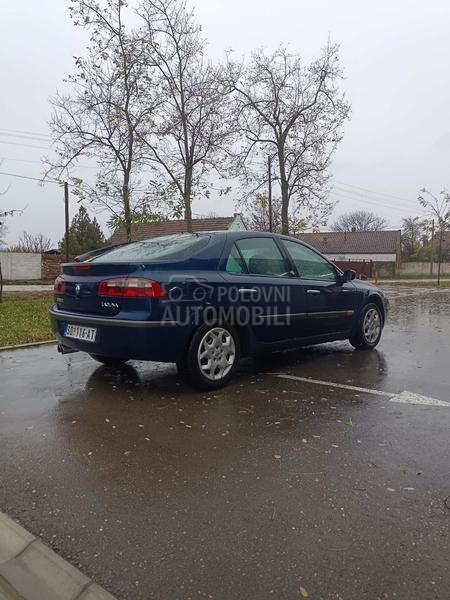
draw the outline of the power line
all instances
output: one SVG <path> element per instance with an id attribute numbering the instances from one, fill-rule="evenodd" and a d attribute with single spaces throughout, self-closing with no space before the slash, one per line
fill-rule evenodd
<path id="1" fill-rule="evenodd" d="M 391 209 L 410 214 L 412 209 L 408 209 L 405 207 L 400 207 L 391 205 L 383 204 L 375 200 L 365 198 L 350 196 L 338 190 L 333 190 L 331 193 L 339 196 L 344 199 L 348 200 L 352 200 L 354 202 L 359 202 L 367 204 L 374 206 Z"/>
<path id="2" fill-rule="evenodd" d="M 25 159 L 6 157 L 8 156 L 0 156 L 0 165 L 2 160 L 9 161 L 18 162 L 22 162 L 38 164 L 42 164 L 42 161 L 38 160 Z M 92 169 L 96 169 L 99 167 L 92 165 L 76 164 L 71 167 L 74 168 Z"/>
<path id="3" fill-rule="evenodd" d="M 22 144 L 22 143 L 6 141 L 0 140 L 0 143 L 3 144 L 7 144 L 17 146 L 32 148 L 40 149 L 45 150 L 51 150 L 51 148 L 49 147 L 38 146 L 34 145 Z"/>
<path id="4" fill-rule="evenodd" d="M 31 176 L 28 176 L 12 173 L 0 171 L 0 175 L 8 176 L 13 177 L 40 182 L 41 184 L 52 183 L 61 186 L 65 185 L 66 181 L 58 180 L 47 178 L 39 178 Z M 74 184 L 68 183 L 67 185 L 70 187 L 79 187 Z"/>
<path id="5" fill-rule="evenodd" d="M 387 205 L 386 202 L 388 201 L 383 198 L 378 198 L 366 195 L 359 192 L 354 191 L 338 186 L 333 186 L 333 190 L 334 189 L 340 192 L 345 193 L 350 195 L 356 199 L 364 198 L 383 205 L 381 201 L 384 201 L 384 206 L 392 207 L 392 204 Z M 404 201 L 400 204 L 398 200 L 393 206 L 398 206 L 409 209 L 413 209 L 413 205 Z"/>
<path id="6" fill-rule="evenodd" d="M 332 179 L 338 183 L 338 184 L 364 191 L 377 195 L 399 200 L 406 202 L 409 202 L 409 200 L 390 194 L 379 192 L 350 184 L 345 183 L 335 179 Z"/>
<path id="7" fill-rule="evenodd" d="M 7 157 L 5 156 L 0 156 L 0 161 L 4 161 L 3 160 L 7 161 L 22 162 L 38 164 L 41 164 L 41 161 L 39 160 L 24 159 Z"/>
<path id="8" fill-rule="evenodd" d="M 20 134 L 16 134 L 7 132 L 4 132 L 0 131 L 0 136 L 10 137 L 15 138 L 34 141 L 38 141 L 47 142 L 52 141 L 49 139 L 44 137 L 38 136 Z"/>
<path id="9" fill-rule="evenodd" d="M 34 177 L 11 173 L 0 171 L 0 175 L 14 177 L 22 179 L 38 181 L 42 184 L 47 183 L 53 183 L 58 185 L 62 185 L 62 182 L 55 180 L 42 178 L 38 178 Z"/>
<path id="10" fill-rule="evenodd" d="M 340 196 L 340 199 L 350 200 L 359 202 L 379 207 L 386 208 L 398 211 L 409 215 L 413 212 L 417 214 L 417 213 L 424 214 L 417 210 L 412 207 L 409 209 L 405 207 L 400 207 L 393 205 L 383 204 L 375 199 L 362 198 L 360 197 L 349 196 L 338 190 L 332 190 L 332 194 Z"/>
<path id="11" fill-rule="evenodd" d="M 38 137 L 52 138 L 49 134 L 32 132 L 26 130 L 22 130 L 5 128 L 0 127 L 0 131 L 22 134 L 30 135 Z"/>

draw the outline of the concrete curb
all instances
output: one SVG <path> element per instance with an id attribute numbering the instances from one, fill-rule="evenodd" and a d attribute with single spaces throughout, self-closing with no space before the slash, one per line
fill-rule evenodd
<path id="1" fill-rule="evenodd" d="M 14 350 L 19 349 L 23 349 L 41 346 L 44 345 L 56 344 L 58 340 L 48 340 L 44 341 L 27 343 L 9 346 L 2 346 L 0 347 L 0 351 Z"/>
<path id="2" fill-rule="evenodd" d="M 6 515 L 0 511 L 0 600 L 116 600 L 113 596 L 59 556 L 31 534 Z"/>

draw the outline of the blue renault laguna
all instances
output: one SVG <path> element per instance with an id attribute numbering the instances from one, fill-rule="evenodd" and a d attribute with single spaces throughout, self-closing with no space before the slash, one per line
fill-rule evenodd
<path id="1" fill-rule="evenodd" d="M 229 231 L 166 236 L 115 247 L 83 261 L 63 265 L 61 274 L 55 281 L 55 302 L 51 310 L 52 324 L 62 352 L 84 351 L 107 366 L 118 366 L 131 359 L 174 362 L 183 377 L 199 389 L 217 389 L 230 380 L 241 356 L 282 349 L 347 339 L 357 349 L 372 349 L 379 343 L 389 305 L 382 292 L 373 285 L 355 279 L 355 271 L 343 272 L 313 248 L 291 237 L 259 232 L 233 232 Z"/>

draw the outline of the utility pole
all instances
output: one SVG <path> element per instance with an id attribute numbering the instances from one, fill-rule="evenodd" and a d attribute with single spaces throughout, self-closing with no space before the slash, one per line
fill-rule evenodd
<path id="1" fill-rule="evenodd" d="M 441 270 L 442 252 L 443 231 L 443 224 L 441 223 L 439 235 L 439 241 L 438 262 L 438 275 L 437 286 L 440 287 Z"/>
<path id="2" fill-rule="evenodd" d="M 268 199 L 269 221 L 269 231 L 272 232 L 273 230 L 273 223 L 272 200 L 272 175 L 271 162 L 271 158 L 269 155 L 268 160 Z"/>
<path id="3" fill-rule="evenodd" d="M 69 197 L 68 184 L 66 180 L 64 183 L 64 191 L 65 213 L 65 256 L 66 262 L 69 262 Z"/>
<path id="4" fill-rule="evenodd" d="M 432 219 L 431 228 L 431 234 L 430 253 L 430 275 L 433 275 L 433 267 L 434 255 L 433 251 L 434 233 L 434 219 Z"/>

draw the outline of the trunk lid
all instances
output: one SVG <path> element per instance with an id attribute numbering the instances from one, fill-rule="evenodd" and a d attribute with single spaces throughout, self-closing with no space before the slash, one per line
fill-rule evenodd
<path id="1" fill-rule="evenodd" d="M 98 297 L 98 287 L 101 280 L 119 277 L 149 277 L 148 272 L 143 273 L 143 265 L 128 263 L 76 263 L 62 265 L 62 274 L 65 284 L 65 290 L 64 294 L 55 293 L 56 302 L 59 308 L 71 312 L 93 315 L 113 316 L 124 310 L 129 311 L 138 311 L 144 316 L 152 312 L 152 302 L 158 299 L 145 298 Z"/>

